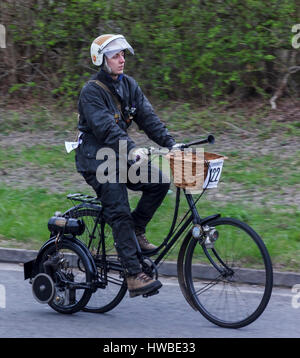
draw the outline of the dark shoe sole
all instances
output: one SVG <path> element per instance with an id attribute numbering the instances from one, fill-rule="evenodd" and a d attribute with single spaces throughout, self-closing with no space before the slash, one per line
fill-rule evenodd
<path id="1" fill-rule="evenodd" d="M 154 291 L 156 291 L 162 287 L 162 283 L 161 282 L 157 280 L 149 285 L 139 289 L 129 291 L 129 296 L 132 298 L 141 295 L 146 295 L 151 293 Z"/>
<path id="2" fill-rule="evenodd" d="M 146 255 L 156 254 L 155 253 L 157 252 L 158 247 L 154 248 L 156 249 L 150 249 L 144 250 L 146 249 L 141 249 L 141 252 Z"/>

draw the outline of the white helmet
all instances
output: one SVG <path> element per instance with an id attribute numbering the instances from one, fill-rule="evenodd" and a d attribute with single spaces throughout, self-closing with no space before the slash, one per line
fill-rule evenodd
<path id="1" fill-rule="evenodd" d="M 128 49 L 133 55 L 134 53 L 133 49 L 126 40 L 124 36 L 122 35 L 105 34 L 96 38 L 92 43 L 90 51 L 93 64 L 97 66 L 101 66 L 103 62 L 103 57 L 104 53 L 108 58 L 112 57 L 117 53 L 123 50 Z"/>

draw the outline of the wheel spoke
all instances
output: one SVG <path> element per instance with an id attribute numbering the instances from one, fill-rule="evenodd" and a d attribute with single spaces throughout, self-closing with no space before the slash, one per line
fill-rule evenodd
<path id="1" fill-rule="evenodd" d="M 208 283 L 202 287 L 198 290 L 196 290 L 193 294 L 193 296 L 198 295 L 196 296 L 200 295 L 211 288 L 212 287 L 219 283 L 219 278 L 223 276 L 221 275 L 219 275 L 216 279 Z"/>
<path id="2" fill-rule="evenodd" d="M 249 226 L 234 219 L 220 218 L 210 224 L 217 229 L 219 236 L 212 249 L 207 249 L 204 244 L 200 245 L 197 240 L 191 240 L 186 252 L 185 268 L 184 269 L 186 282 L 195 306 L 208 320 L 223 327 L 237 328 L 249 324 L 259 317 L 264 310 L 269 300 L 272 289 L 272 265 L 267 251 L 261 239 Z M 253 278 L 253 269 L 259 269 L 263 278 L 259 288 Z"/>
<path id="3" fill-rule="evenodd" d="M 81 208 L 68 214 L 73 217 L 82 219 L 85 223 L 86 230 L 79 238 L 87 245 L 91 242 L 89 249 L 94 259 L 97 269 L 98 267 L 99 282 L 103 282 L 105 285 L 92 294 L 89 302 L 84 309 L 85 311 L 102 313 L 110 310 L 117 306 L 124 296 L 127 290 L 127 286 L 123 277 L 120 277 L 120 272 L 122 272 L 122 268 L 120 262 L 118 261 L 115 249 L 113 237 L 111 228 L 106 224 L 104 229 L 105 241 L 105 255 L 103 255 L 103 249 L 102 245 L 99 245 L 101 233 L 101 225 L 99 221 L 95 231 L 95 226 L 99 211 L 92 209 Z M 90 239 L 94 230 L 94 237 L 92 241 Z"/>
<path id="4" fill-rule="evenodd" d="M 91 273 L 88 269 L 88 262 L 86 256 L 83 256 L 77 244 L 70 240 L 62 240 L 58 252 L 55 244 L 49 246 L 45 251 L 39 268 L 40 272 L 45 272 L 46 268 L 50 270 L 54 284 L 55 291 L 53 300 L 48 303 L 55 310 L 62 313 L 73 313 L 82 309 L 88 302 L 91 296 L 92 278 Z"/>

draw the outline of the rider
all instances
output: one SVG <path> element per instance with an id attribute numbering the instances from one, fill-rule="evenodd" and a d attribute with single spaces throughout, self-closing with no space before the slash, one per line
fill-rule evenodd
<path id="1" fill-rule="evenodd" d="M 136 236 L 142 251 L 153 250 L 157 247 L 147 241 L 145 234 L 146 226 L 167 194 L 170 184 L 162 179 L 162 174 L 159 170 L 159 183 L 134 183 L 129 180 L 125 183 L 119 179 L 120 169 L 117 163 L 116 168 L 116 182 L 98 182 L 97 177 L 97 169 L 103 161 L 95 157 L 100 148 L 110 148 L 114 150 L 117 160 L 123 155 L 132 153 L 135 161 L 148 160 L 144 148 L 137 148 L 134 142 L 126 132 L 133 119 L 148 137 L 160 146 L 171 148 L 177 145 L 175 141 L 153 110 L 150 103 L 135 80 L 130 76 L 123 74 L 125 61 L 125 49 L 134 55 L 134 50 L 122 35 L 105 34 L 98 37 L 91 44 L 91 56 L 93 64 L 100 67 L 100 71 L 92 77 L 91 81 L 87 82 L 81 91 L 78 104 L 79 112 L 79 121 L 78 128 L 81 133 L 79 146 L 76 150 L 76 167 L 88 184 L 92 186 L 102 203 L 104 219 L 111 225 L 118 255 L 125 270 L 128 289 L 131 297 L 155 291 L 162 286 L 160 282 L 151 278 L 142 272 L 137 256 L 136 242 L 133 236 Z M 142 191 L 142 196 L 135 210 L 131 212 L 128 200 L 127 188 L 136 191 Z M 127 153 L 123 153 L 119 148 L 119 143 L 122 139 L 127 145 Z M 148 174 L 152 166 L 148 162 Z"/>

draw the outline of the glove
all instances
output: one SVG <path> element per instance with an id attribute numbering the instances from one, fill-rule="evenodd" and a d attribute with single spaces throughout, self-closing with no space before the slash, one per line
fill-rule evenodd
<path id="1" fill-rule="evenodd" d="M 132 151 L 132 154 L 131 159 L 137 161 L 135 162 L 141 161 L 139 162 L 148 161 L 148 149 L 146 148 L 137 148 Z"/>
<path id="2" fill-rule="evenodd" d="M 183 143 L 176 143 L 176 144 L 172 146 L 171 151 L 176 150 L 180 150 L 182 146 L 186 145 Z"/>

